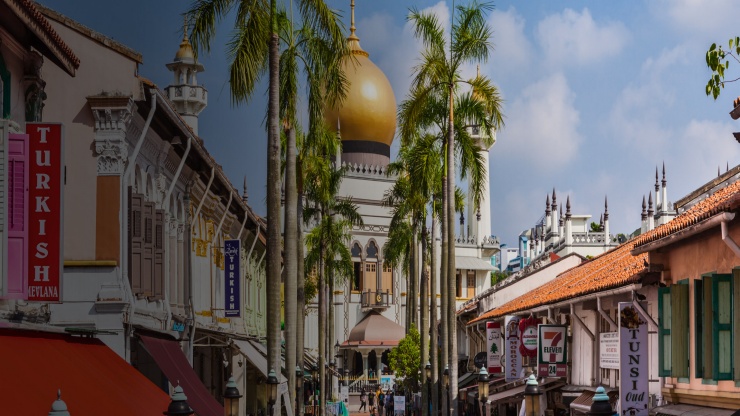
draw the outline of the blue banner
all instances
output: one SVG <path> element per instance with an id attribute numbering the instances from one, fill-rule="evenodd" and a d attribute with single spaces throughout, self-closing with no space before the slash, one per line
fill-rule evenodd
<path id="1" fill-rule="evenodd" d="M 225 258 L 224 268 L 225 284 L 225 304 L 224 308 L 226 317 L 240 317 L 240 240 L 225 240 L 224 254 Z"/>

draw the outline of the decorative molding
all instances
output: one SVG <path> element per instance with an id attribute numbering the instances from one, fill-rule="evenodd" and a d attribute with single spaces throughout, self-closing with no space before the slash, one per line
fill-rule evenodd
<path id="1" fill-rule="evenodd" d="M 32 51 L 25 55 L 24 60 L 24 75 L 23 82 L 25 93 L 25 118 L 26 122 L 38 122 L 42 121 L 42 114 L 44 105 L 47 95 L 44 90 L 46 83 L 41 76 L 41 68 L 43 64 L 43 58 L 38 52 Z"/>
<path id="2" fill-rule="evenodd" d="M 119 176 L 123 174 L 125 170 L 125 165 L 127 160 L 128 148 L 127 144 L 123 141 L 113 141 L 108 137 L 101 137 L 96 134 L 95 145 L 95 150 L 98 156 L 97 163 L 97 170 L 98 176 Z"/>
<path id="3" fill-rule="evenodd" d="M 92 111 L 95 121 L 95 151 L 98 156 L 97 165 L 98 176 L 118 176 L 123 174 L 128 158 L 128 146 L 125 138 L 135 107 L 133 99 L 127 96 L 110 96 L 102 95 L 87 97 L 88 104 Z"/>

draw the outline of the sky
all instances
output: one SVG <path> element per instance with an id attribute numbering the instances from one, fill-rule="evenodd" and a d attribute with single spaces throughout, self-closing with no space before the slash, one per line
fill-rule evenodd
<path id="1" fill-rule="evenodd" d="M 740 95 L 740 83 L 728 84 L 717 101 L 705 96 L 704 87 L 710 74 L 703 56 L 713 41 L 726 45 L 729 38 L 740 35 L 735 18 L 740 15 L 740 2 L 729 0 L 642 0 L 598 2 L 586 1 L 497 0 L 487 19 L 493 31 L 491 59 L 481 64 L 481 73 L 491 78 L 504 96 L 505 125 L 490 152 L 492 234 L 512 246 L 520 232 L 533 226 L 544 213 L 546 196 L 555 189 L 560 203 L 569 195 L 573 214 L 590 214 L 597 223 L 607 197 L 611 232 L 628 234 L 640 227 L 641 201 L 654 187 L 656 167 L 666 166 L 669 200 L 675 201 L 715 177 L 719 166 L 722 172 L 740 162 L 740 147 L 731 134 L 740 130 L 740 122 L 730 119 L 733 98 Z M 199 133 L 209 151 L 239 190 L 246 174 L 250 205 L 260 214 L 265 215 L 266 137 L 264 123 L 267 85 L 264 79 L 249 103 L 233 106 L 229 94 L 225 45 L 233 29 L 228 18 L 219 27 L 210 53 L 198 57 L 206 69 L 197 79 L 209 90 L 209 104 L 199 118 Z M 164 65 L 172 60 L 182 37 L 182 14 L 190 3 L 182 0 L 39 0 L 43 4 L 143 54 L 143 62 L 138 72 L 163 88 L 171 82 L 171 74 Z M 404 99 L 422 48 L 406 19 L 410 7 L 436 12 L 441 21 L 449 22 L 453 1 L 356 0 L 357 33 L 362 46 L 391 82 L 398 104 Z M 349 0 L 326 0 L 341 13 L 345 26 L 349 28 Z M 732 62 L 728 78 L 740 76 L 740 64 Z M 475 76 L 475 64 L 464 67 L 464 77 Z M 391 150 L 397 152 L 398 139 Z"/>

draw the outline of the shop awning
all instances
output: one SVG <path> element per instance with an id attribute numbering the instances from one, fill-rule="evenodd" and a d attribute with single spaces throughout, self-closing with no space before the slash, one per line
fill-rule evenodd
<path id="1" fill-rule="evenodd" d="M 242 355 L 250 361 L 254 367 L 256 367 L 265 378 L 267 378 L 269 373 L 268 368 L 268 364 L 266 356 L 266 351 L 262 352 L 261 344 L 246 340 L 233 339 L 233 343 L 237 346 Z M 278 375 L 280 382 L 279 389 L 282 399 L 282 404 L 285 408 L 288 416 L 292 416 L 292 402 L 289 396 L 289 391 L 287 387 L 287 379 L 283 374 L 284 368 L 282 368 Z"/>
<path id="2" fill-rule="evenodd" d="M 175 385 L 179 383 L 188 399 L 188 403 L 198 416 L 220 416 L 224 414 L 223 406 L 209 393 L 196 374 L 181 349 L 177 341 L 157 338 L 144 335 L 139 335 L 147 351 L 154 359 L 171 384 Z"/>
<path id="3" fill-rule="evenodd" d="M 570 408 L 575 411 L 579 413 L 588 413 L 593 402 L 593 398 L 596 391 L 587 389 L 582 392 L 582 394 L 570 403 Z M 606 393 L 608 396 L 613 407 L 615 403 L 618 399 L 618 389 L 607 388 Z"/>
<path id="4" fill-rule="evenodd" d="M 685 404 L 672 404 L 670 405 L 666 405 L 653 408 L 650 412 L 651 415 L 661 416 L 665 415 L 676 416 L 680 415 L 685 416 L 732 416 L 736 411 L 732 410 L 698 406 Z"/>
<path id="5" fill-rule="evenodd" d="M 57 390 L 61 390 L 61 397 L 72 415 L 92 415 L 99 414 L 127 416 L 132 415 L 160 415 L 166 410 L 170 400 L 168 394 L 154 384 L 101 341 L 94 338 L 80 338 L 65 334 L 9 329 L 0 329 L 0 368 L 5 376 L 0 379 L 0 390 L 2 394 L 2 413 L 10 415 L 46 415 L 57 396 Z"/>
<path id="6" fill-rule="evenodd" d="M 489 394 L 489 400 L 496 402 L 502 402 L 502 403 L 521 400 L 523 397 L 524 389 L 526 388 L 526 384 L 520 384 L 494 394 Z M 539 388 L 542 393 L 561 387 L 566 384 L 561 378 L 551 377 L 553 378 L 546 378 L 539 382 Z M 523 382 L 518 380 L 517 384 Z"/>
<path id="7" fill-rule="evenodd" d="M 455 268 L 459 270 L 484 270 L 491 271 L 495 270 L 494 266 L 490 262 L 476 257 L 464 256 L 455 256 Z"/>

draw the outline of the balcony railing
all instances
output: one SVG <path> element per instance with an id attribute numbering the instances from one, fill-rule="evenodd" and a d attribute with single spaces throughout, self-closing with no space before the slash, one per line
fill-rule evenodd
<path id="1" fill-rule="evenodd" d="M 362 308 L 387 308 L 391 306 L 392 302 L 392 298 L 391 294 L 389 290 L 383 291 L 373 291 L 367 290 L 361 293 L 361 302 Z"/>

